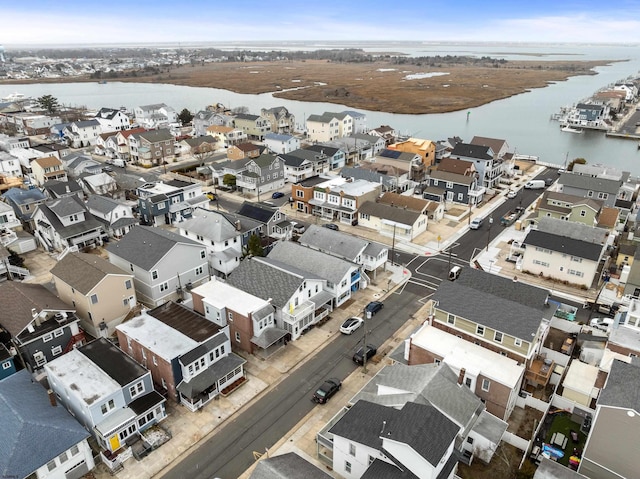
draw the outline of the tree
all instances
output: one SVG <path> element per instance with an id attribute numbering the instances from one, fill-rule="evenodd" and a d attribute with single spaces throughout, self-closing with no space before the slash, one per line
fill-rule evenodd
<path id="1" fill-rule="evenodd" d="M 236 178 L 234 175 L 230 174 L 225 174 L 223 178 L 223 184 L 228 187 L 234 189 L 235 189 L 236 185 Z"/>
<path id="2" fill-rule="evenodd" d="M 204 166 L 205 161 L 213 157 L 215 153 L 215 146 L 210 143 L 203 142 L 192 150 L 192 156 L 197 159 L 200 164 L 200 166 Z"/>
<path id="3" fill-rule="evenodd" d="M 182 125 L 184 125 L 188 124 L 192 121 L 194 116 L 193 115 L 187 108 L 184 108 L 180 113 L 177 118 L 181 121 Z"/>
<path id="4" fill-rule="evenodd" d="M 10 265 L 13 265 L 19 267 L 23 267 L 25 262 L 24 258 L 20 257 L 16 252 L 10 249 L 9 250 L 9 256 L 8 260 Z"/>
<path id="5" fill-rule="evenodd" d="M 583 165 L 587 163 L 586 159 L 582 158 L 576 158 L 568 165 L 567 170 L 568 171 L 573 171 L 574 165 L 579 164 Z"/>
<path id="6" fill-rule="evenodd" d="M 59 103 L 57 99 L 51 95 L 47 94 L 40 97 L 35 100 L 39 106 L 47 111 L 47 113 L 51 115 L 57 112 L 60 107 Z"/>
<path id="7" fill-rule="evenodd" d="M 264 256 L 264 251 L 262 247 L 260 237 L 256 234 L 252 234 L 248 240 L 247 247 L 247 251 L 249 255 L 258 256 Z"/>

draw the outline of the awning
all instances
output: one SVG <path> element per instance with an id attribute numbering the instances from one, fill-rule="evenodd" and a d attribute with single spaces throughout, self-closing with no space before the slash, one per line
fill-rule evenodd
<path id="1" fill-rule="evenodd" d="M 313 302 L 316 309 L 331 301 L 334 297 L 333 293 L 326 291 L 321 291 L 313 297 L 308 300 Z"/>
<path id="2" fill-rule="evenodd" d="M 219 360 L 208 368 L 202 371 L 188 382 L 182 381 L 177 385 L 176 389 L 187 398 L 192 399 L 196 397 L 211 386 L 217 383 L 218 381 L 238 367 L 246 363 L 247 361 L 233 353 Z"/>
<path id="3" fill-rule="evenodd" d="M 252 337 L 251 342 L 262 349 L 266 349 L 288 334 L 288 331 L 275 327 L 271 327 L 264 330 L 260 336 L 256 337 Z"/>
<path id="4" fill-rule="evenodd" d="M 106 437 L 116 430 L 134 420 L 137 416 L 131 408 L 125 407 L 114 412 L 101 422 L 94 427 L 103 437 Z"/>

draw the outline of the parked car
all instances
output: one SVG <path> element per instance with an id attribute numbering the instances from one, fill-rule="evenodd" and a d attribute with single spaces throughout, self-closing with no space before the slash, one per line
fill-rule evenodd
<path id="1" fill-rule="evenodd" d="M 217 195 L 215 193 L 211 192 L 207 192 L 206 195 L 206 196 L 209 200 L 213 201 L 217 200 Z"/>
<path id="2" fill-rule="evenodd" d="M 331 223 L 327 223 L 329 224 L 324 224 L 323 227 L 336 231 L 340 230 L 339 229 L 338 225 Z"/>
<path id="3" fill-rule="evenodd" d="M 281 198 L 285 196 L 284 193 L 280 192 L 274 192 L 272 195 L 272 199 L 276 199 Z"/>
<path id="4" fill-rule="evenodd" d="M 316 402 L 320 404 L 324 404 L 337 392 L 341 389 L 341 381 L 336 378 L 330 378 L 323 383 L 315 392 L 312 399 Z"/>
<path id="5" fill-rule="evenodd" d="M 363 365 L 364 361 L 365 349 L 364 347 L 360 347 L 356 352 L 352 358 L 355 363 L 359 365 Z M 366 347 L 366 357 L 368 362 L 377 352 L 377 347 L 373 345 L 369 344 Z"/>
<path id="6" fill-rule="evenodd" d="M 304 233 L 306 229 L 305 225 L 299 223 L 295 223 L 292 228 L 294 233 L 299 234 L 300 234 Z"/>
<path id="7" fill-rule="evenodd" d="M 506 196 L 507 196 L 508 199 L 512 199 L 517 197 L 517 191 L 515 190 L 509 190 Z"/>
<path id="8" fill-rule="evenodd" d="M 545 178 L 545 185 L 547 186 L 551 186 L 554 182 L 555 180 L 552 178 Z"/>
<path id="9" fill-rule="evenodd" d="M 341 324 L 340 329 L 340 333 L 350 335 L 362 326 L 364 322 L 363 318 L 355 317 L 350 317 Z"/>
<path id="10" fill-rule="evenodd" d="M 604 331 L 608 331 L 614 323 L 614 319 L 612 318 L 594 318 L 589 323 L 591 327 Z"/>
<path id="11" fill-rule="evenodd" d="M 106 173 L 110 173 L 114 171 L 113 170 L 110 166 L 106 166 L 102 168 L 102 171 Z"/>
<path id="12" fill-rule="evenodd" d="M 365 309 L 365 311 L 369 313 L 373 316 L 374 315 L 378 312 L 383 309 L 384 305 L 382 302 L 378 301 L 373 301 L 369 303 L 368 303 Z"/>
<path id="13" fill-rule="evenodd" d="M 484 218 L 480 217 L 476 217 L 470 222 L 469 227 L 470 229 L 475 230 L 479 229 L 482 225 L 484 221 Z"/>

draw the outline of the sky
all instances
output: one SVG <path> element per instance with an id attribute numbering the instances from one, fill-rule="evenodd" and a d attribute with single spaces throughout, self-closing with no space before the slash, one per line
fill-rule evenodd
<path id="1" fill-rule="evenodd" d="M 640 0 L 603 1 L 599 0 L 539 0 L 534 2 L 477 0 L 458 1 L 454 0 L 355 1 L 351 0 L 297 1 L 265 0 L 138 0 L 134 1 L 56 0 L 0 0 L 0 43 L 7 48 L 30 45 L 64 45 L 214 42 L 293 41 L 479 41 L 504 42 L 640 43 Z"/>

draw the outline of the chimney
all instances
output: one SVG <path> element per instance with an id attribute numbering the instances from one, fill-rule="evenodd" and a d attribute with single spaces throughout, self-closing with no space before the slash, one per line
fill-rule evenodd
<path id="1" fill-rule="evenodd" d="M 461 385 L 463 384 L 466 371 L 463 367 L 460 371 L 458 378 L 458 384 Z"/>
<path id="2" fill-rule="evenodd" d="M 54 392 L 50 389 L 49 388 L 47 392 L 48 394 L 50 403 L 52 407 L 56 407 L 57 405 L 56 397 Z"/>
<path id="3" fill-rule="evenodd" d="M 235 223 L 235 227 L 237 231 L 240 231 L 241 229 L 241 224 L 240 220 L 237 220 Z"/>

